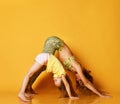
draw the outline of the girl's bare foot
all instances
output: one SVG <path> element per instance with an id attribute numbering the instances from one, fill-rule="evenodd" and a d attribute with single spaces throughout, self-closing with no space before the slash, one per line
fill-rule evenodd
<path id="1" fill-rule="evenodd" d="M 28 102 L 32 99 L 30 98 L 25 96 L 25 94 L 23 94 L 19 93 L 18 95 L 19 99 L 20 99 L 25 102 Z"/>
<path id="2" fill-rule="evenodd" d="M 30 93 L 25 93 L 25 97 L 29 99 L 33 99 L 32 98 L 35 94 L 28 92 Z"/>
<path id="3" fill-rule="evenodd" d="M 75 97 L 71 96 L 70 98 L 71 100 L 75 100 L 79 99 L 79 97 Z"/>

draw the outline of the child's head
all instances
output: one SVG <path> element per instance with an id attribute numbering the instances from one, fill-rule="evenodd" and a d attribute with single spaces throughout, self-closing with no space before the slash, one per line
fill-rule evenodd
<path id="1" fill-rule="evenodd" d="M 62 78 L 54 78 L 54 82 L 57 87 L 60 87 L 62 82 Z"/>
<path id="2" fill-rule="evenodd" d="M 62 80 L 62 78 L 54 78 L 55 87 L 56 85 L 59 89 L 61 93 L 60 97 L 68 97 L 68 94 L 66 90 L 65 86 Z"/>
<path id="3" fill-rule="evenodd" d="M 55 84 L 59 89 L 61 93 L 61 96 L 59 97 L 68 97 L 68 93 L 67 92 L 64 84 L 62 80 L 62 78 L 55 78 L 54 81 Z M 72 82 L 68 76 L 66 75 L 65 77 L 67 81 L 68 82 L 70 87 L 71 93 L 73 96 L 77 96 L 77 95 L 74 90 L 72 86 Z"/>

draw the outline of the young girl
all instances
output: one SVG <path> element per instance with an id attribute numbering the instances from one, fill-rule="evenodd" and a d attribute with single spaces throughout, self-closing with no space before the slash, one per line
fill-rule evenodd
<path id="1" fill-rule="evenodd" d="M 42 53 L 43 52 L 44 53 L 48 53 L 54 55 L 56 50 L 59 50 L 63 44 L 63 41 L 58 38 L 54 36 L 50 36 L 52 37 L 48 37 L 45 42 L 43 49 Z M 36 94 L 32 88 L 32 86 L 37 77 L 41 74 L 40 73 L 46 70 L 46 65 L 44 65 L 40 67 L 38 71 L 37 69 L 36 73 L 35 71 L 34 74 L 32 74 L 30 78 L 28 84 L 27 82 L 27 86 L 25 92 L 26 92 L 30 94 Z M 67 91 L 65 89 L 61 92 L 65 93 L 63 92 L 64 90 Z M 64 88 L 63 86 L 62 89 Z"/>
<path id="2" fill-rule="evenodd" d="M 30 79 L 34 74 L 34 73 L 38 72 L 38 71 L 43 65 L 47 65 L 47 67 L 46 71 L 49 72 L 53 73 L 53 76 L 55 84 L 58 88 L 59 86 L 60 88 L 62 81 L 63 83 L 64 84 L 67 91 L 68 95 L 71 99 L 78 99 L 78 97 L 76 97 L 72 96 L 70 89 L 70 86 L 67 80 L 66 79 L 66 73 L 62 65 L 58 59 L 54 56 L 52 54 L 46 53 L 42 53 L 40 54 L 35 58 L 35 62 L 34 63 L 25 77 L 23 81 L 21 89 L 18 95 L 18 97 L 24 101 L 30 101 L 30 99 L 31 99 L 29 94 L 25 92 L 26 89 Z"/>

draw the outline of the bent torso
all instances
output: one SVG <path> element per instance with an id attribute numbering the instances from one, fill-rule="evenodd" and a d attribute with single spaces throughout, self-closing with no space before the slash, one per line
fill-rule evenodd
<path id="1" fill-rule="evenodd" d="M 66 45 L 65 44 L 59 52 L 59 55 L 58 56 L 61 62 L 66 62 L 64 61 L 73 55 L 68 46 Z"/>

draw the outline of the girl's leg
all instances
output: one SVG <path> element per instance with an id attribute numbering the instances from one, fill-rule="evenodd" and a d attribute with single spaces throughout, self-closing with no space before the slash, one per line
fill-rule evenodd
<path id="1" fill-rule="evenodd" d="M 46 65 L 44 65 L 39 69 L 41 70 L 39 70 L 35 73 L 34 74 L 30 79 L 29 81 L 26 89 L 25 92 L 31 94 L 36 94 L 32 88 L 32 86 L 37 77 L 39 76 L 41 72 L 42 72 L 46 69 Z"/>
<path id="2" fill-rule="evenodd" d="M 32 66 L 29 71 L 26 75 L 23 81 L 21 89 L 18 95 L 19 98 L 24 101 L 28 101 L 32 98 L 29 96 L 27 96 L 27 93 L 25 91 L 29 82 L 30 79 L 34 74 L 35 73 L 41 68 L 41 65 L 39 63 L 35 62 Z"/>

